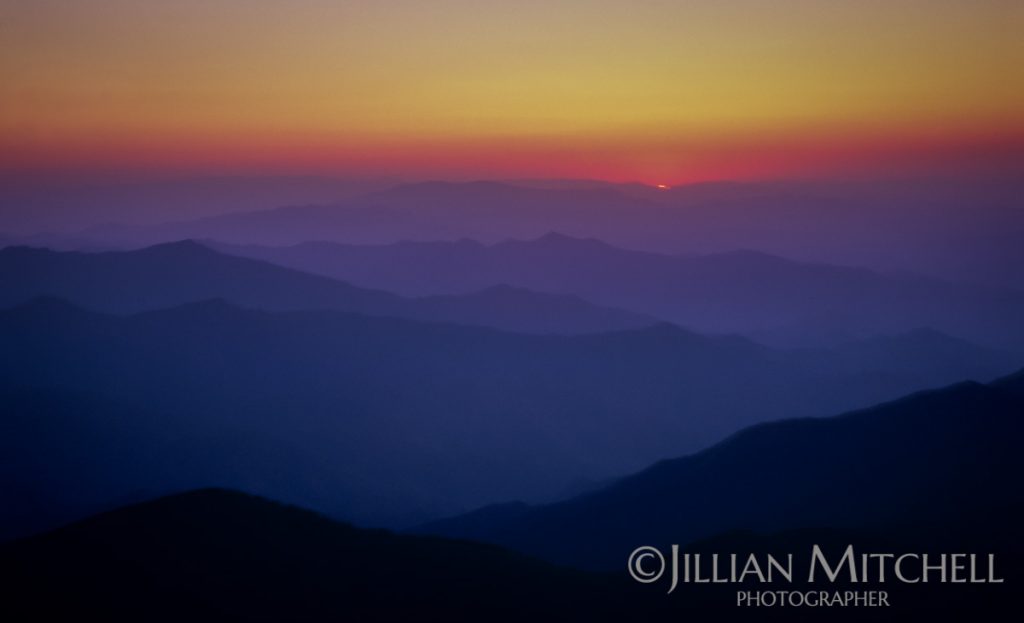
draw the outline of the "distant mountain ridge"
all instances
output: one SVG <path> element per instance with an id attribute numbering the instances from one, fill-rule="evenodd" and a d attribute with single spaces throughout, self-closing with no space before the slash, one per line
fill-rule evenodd
<path id="1" fill-rule="evenodd" d="M 663 190 L 633 185 L 585 182 L 430 182 L 404 185 L 320 205 L 283 204 L 292 206 L 139 227 L 93 227 L 75 236 L 108 246 L 140 246 L 186 238 L 211 239 L 240 244 L 289 245 L 315 239 L 356 244 L 387 244 L 402 240 L 454 240 L 469 238 L 493 244 L 507 238 L 532 239 L 554 230 L 576 237 L 594 237 L 622 247 L 673 254 L 682 252 L 702 254 L 748 248 L 813 262 L 874 267 L 879 270 L 916 272 L 955 280 L 1024 288 L 1016 267 L 1024 261 L 1019 243 L 1024 231 L 1019 215 L 1020 179 L 931 179 L 880 181 L 792 181 L 690 184 Z"/>
<path id="2" fill-rule="evenodd" d="M 637 328 L 659 322 L 649 316 L 592 305 L 577 297 L 492 288 L 464 296 L 406 298 L 378 289 L 370 289 L 256 260 L 225 255 L 196 242 L 188 240 L 131 251 L 93 253 L 61 252 L 12 246 L 0 251 L 0 306 L 12 306 L 39 296 L 57 296 L 96 310 L 117 313 L 133 313 L 219 297 L 243 306 L 271 310 L 328 309 L 429 321 L 463 323 L 531 333 L 583 333 Z"/>
<path id="3" fill-rule="evenodd" d="M 501 283 L 543 292 L 571 294 L 592 302 L 668 320 L 701 332 L 740 333 L 776 344 L 833 344 L 883 333 L 904 332 L 924 326 L 996 348 L 1010 348 L 1024 353 L 1024 292 L 956 284 L 919 276 L 885 274 L 863 268 L 800 262 L 755 251 L 738 251 L 696 256 L 674 256 L 618 248 L 599 240 L 549 233 L 533 240 L 510 240 L 488 245 L 469 240 L 450 242 L 404 242 L 387 245 L 346 245 L 327 242 L 308 242 L 286 248 L 209 243 L 224 252 L 253 258 L 408 295 L 461 294 Z"/>

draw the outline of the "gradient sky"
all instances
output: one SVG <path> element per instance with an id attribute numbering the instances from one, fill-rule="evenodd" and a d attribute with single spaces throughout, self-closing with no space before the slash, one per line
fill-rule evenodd
<path id="1" fill-rule="evenodd" d="M 675 183 L 707 179 L 1016 170 L 1024 163 L 1024 3 L 1014 0 L 848 1 L 475 1 L 179 0 L 173 3 L 144 0 L 0 0 L 0 168 L 7 172 L 265 172 L 397 175 L 408 177 L 581 177 Z"/>

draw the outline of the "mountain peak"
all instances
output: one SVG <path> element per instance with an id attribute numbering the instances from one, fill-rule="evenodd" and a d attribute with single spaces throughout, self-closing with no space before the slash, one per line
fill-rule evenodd
<path id="1" fill-rule="evenodd" d="M 714 258 L 762 262 L 772 262 L 780 264 L 791 263 L 796 263 L 794 260 L 770 253 L 754 249 L 744 248 L 740 248 L 734 250 L 708 254 L 703 256 L 705 258 Z"/>
<path id="2" fill-rule="evenodd" d="M 12 257 L 40 256 L 51 255 L 56 255 L 58 252 L 48 248 L 26 245 L 11 245 L 0 248 L 0 255 Z"/>
<path id="3" fill-rule="evenodd" d="M 180 314 L 218 317 L 227 315 L 234 316 L 247 313 L 258 314 L 270 313 L 247 308 L 233 303 L 221 297 L 211 297 L 211 298 L 199 300 L 157 310 L 139 313 L 138 316 L 152 316 L 168 314 Z"/>
<path id="4" fill-rule="evenodd" d="M 139 249 L 140 252 L 152 254 L 190 254 L 201 253 L 216 254 L 218 253 L 209 247 L 194 239 L 183 239 L 177 241 L 162 243 Z"/>
<path id="5" fill-rule="evenodd" d="M 493 181 L 481 180 L 462 182 L 457 182 L 433 180 L 405 184 L 397 186 L 379 194 L 384 195 L 391 194 L 420 193 L 465 194 L 486 191 L 498 191 L 507 192 L 518 188 L 509 184 Z"/>
<path id="6" fill-rule="evenodd" d="M 610 245 L 598 239 L 590 237 L 576 237 L 555 231 L 551 231 L 535 239 L 526 241 L 518 241 L 529 245 L 536 246 L 555 248 L 571 246 L 579 248 L 585 247 L 592 248 L 610 248 Z"/>
<path id="7" fill-rule="evenodd" d="M 524 294 L 532 294 L 532 292 L 526 289 L 504 283 L 501 283 L 485 288 L 477 292 L 477 294 L 509 295 Z"/>
<path id="8" fill-rule="evenodd" d="M 536 239 L 536 242 L 545 242 L 549 243 L 569 241 L 578 239 L 556 231 L 551 231 Z"/>

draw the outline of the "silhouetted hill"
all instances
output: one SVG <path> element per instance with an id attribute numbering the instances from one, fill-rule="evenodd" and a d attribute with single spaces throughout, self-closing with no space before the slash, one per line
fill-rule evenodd
<path id="1" fill-rule="evenodd" d="M 1024 315 L 1024 293 L 963 285 L 910 275 L 892 275 L 861 268 L 799 262 L 749 250 L 697 256 L 672 256 L 617 248 L 600 241 L 550 233 L 534 240 L 510 240 L 486 246 L 466 239 L 454 242 L 404 242 L 388 245 L 345 245 L 326 242 L 309 242 L 289 247 L 234 246 L 212 243 L 224 252 L 261 259 L 291 267 L 408 295 L 461 294 L 497 284 L 507 284 L 537 291 L 577 295 L 594 303 L 658 317 L 699 331 L 742 333 L 770 343 L 789 345 L 833 344 L 878 334 L 904 332 L 925 326 L 988 345 L 1024 351 L 1024 332 L 1018 319 Z"/>
<path id="2" fill-rule="evenodd" d="M 833 418 L 789 420 L 751 427 L 708 449 L 686 457 L 661 462 L 600 491 L 560 503 L 517 511 L 514 517 L 484 513 L 431 524 L 423 529 L 450 536 L 469 535 L 568 565 L 600 569 L 617 569 L 635 547 L 646 543 L 666 549 L 672 543 L 684 544 L 732 530 L 774 531 L 809 528 L 886 531 L 913 524 L 952 541 L 984 540 L 987 530 L 1001 530 L 1004 537 L 1024 516 L 1016 482 L 1024 467 L 1019 441 L 1024 430 L 1024 398 L 999 386 L 962 383 L 944 389 L 919 393 L 887 404 Z"/>
<path id="3" fill-rule="evenodd" d="M 241 309 L 221 300 L 122 317 L 89 312 L 50 298 L 0 312 L 0 387 L 15 392 L 7 402 L 7 434 L 28 449 L 36 445 L 103 464 L 127 438 L 147 453 L 130 480 L 114 479 L 124 490 L 95 489 L 79 481 L 72 466 L 54 463 L 56 487 L 45 486 L 25 475 L 40 467 L 31 455 L 5 466 L 5 478 L 35 492 L 38 521 L 66 518 L 64 493 L 74 489 L 90 503 L 103 504 L 141 488 L 157 492 L 213 484 L 242 488 L 358 521 L 406 525 L 508 499 L 552 500 L 574 482 L 612 479 L 658 460 L 702 448 L 749 424 L 782 417 L 818 415 L 876 403 L 943 380 L 890 367 L 884 350 L 874 361 L 850 361 L 827 351 L 779 351 L 736 337 L 705 337 L 666 323 L 639 330 L 575 336 L 533 335 L 328 311 L 272 312 Z M 7 535 L 26 523 L 9 504 L 0 504 L 0 526 Z M 62 433 L 68 422 L 85 419 L 93 438 Z M 52 390 L 95 396 L 80 408 Z M 103 404 L 138 415 L 106 418 Z M 133 421 L 131 436 L 119 428 L 121 421 Z M 22 392 L 43 391 L 46 401 Z"/>
<path id="4" fill-rule="evenodd" d="M 575 297 L 535 294 L 520 288 L 514 293 L 490 290 L 461 297 L 410 299 L 379 290 L 359 288 L 339 281 L 259 261 L 221 254 L 194 241 L 186 240 L 125 252 L 83 253 L 16 247 L 0 250 L 0 306 L 14 305 L 42 295 L 58 296 L 99 311 L 127 313 L 149 310 L 219 297 L 243 306 L 271 310 L 330 309 L 424 320 L 447 321 L 529 332 L 574 333 L 628 329 L 652 324 L 657 321 L 643 315 L 594 306 Z"/>
<path id="5" fill-rule="evenodd" d="M 609 578 L 561 569 L 486 545 L 357 529 L 305 510 L 230 491 L 203 490 L 169 497 L 103 514 L 45 535 L 0 546 L 0 566 L 18 571 L 6 579 L 0 615 L 4 620 L 205 621 L 442 621 L 519 620 L 541 617 L 563 620 L 578 617 L 607 620 L 624 615 L 623 588 Z"/>

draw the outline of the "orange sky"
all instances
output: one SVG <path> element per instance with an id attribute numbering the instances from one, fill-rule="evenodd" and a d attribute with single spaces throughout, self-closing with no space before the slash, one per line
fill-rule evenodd
<path id="1" fill-rule="evenodd" d="M 1012 1 L 758 1 L 724 2 L 648 1 L 493 2 L 464 0 L 347 2 L 320 0 L 269 1 L 36 0 L 3 6 L 0 69 L 0 167 L 7 170 L 244 171 L 393 174 L 409 177 L 583 177 L 677 183 L 690 180 L 1019 167 L 1024 153 L 1024 4 Z"/>

